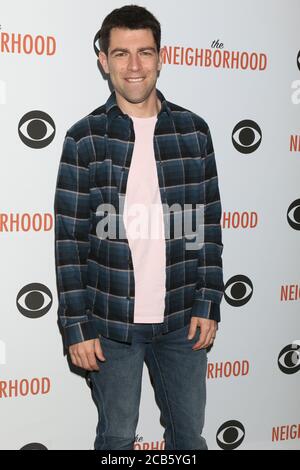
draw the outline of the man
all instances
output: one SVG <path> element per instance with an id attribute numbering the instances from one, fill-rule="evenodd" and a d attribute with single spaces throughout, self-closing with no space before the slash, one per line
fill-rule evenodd
<path id="1" fill-rule="evenodd" d="M 73 364 L 89 371 L 93 397 L 100 412 L 94 449 L 133 449 L 139 410 L 143 364 L 145 360 L 153 381 L 156 399 L 160 408 L 166 449 L 208 449 L 202 434 L 206 397 L 207 348 L 213 343 L 220 318 L 220 304 L 223 292 L 222 248 L 220 220 L 221 208 L 216 165 L 210 131 L 205 121 L 194 113 L 168 101 L 156 87 L 157 76 L 162 66 L 164 50 L 160 48 L 160 24 L 154 16 L 142 6 L 129 5 L 112 11 L 104 20 L 99 33 L 99 60 L 104 71 L 109 77 L 114 89 L 107 102 L 74 124 L 66 133 L 58 175 L 55 199 L 56 264 L 59 295 L 59 320 Z M 193 225 L 201 207 L 203 222 L 194 233 L 168 236 L 164 208 L 177 204 L 185 215 L 192 215 Z M 137 205 L 143 206 L 143 214 L 150 215 L 150 221 L 162 229 L 158 237 L 134 237 L 129 222 L 131 209 Z M 105 233 L 103 221 L 108 225 L 113 222 L 118 234 L 123 222 L 126 230 L 118 236 L 111 228 Z M 178 220 L 174 212 L 168 215 L 173 224 Z M 201 244 L 197 243 L 201 229 L 204 237 Z M 152 204 L 158 211 L 150 211 Z M 187 247 L 194 241 L 195 247 Z"/>

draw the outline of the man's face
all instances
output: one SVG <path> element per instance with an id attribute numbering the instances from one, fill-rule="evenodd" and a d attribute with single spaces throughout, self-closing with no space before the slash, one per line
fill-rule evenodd
<path id="1" fill-rule="evenodd" d="M 105 72 L 110 74 L 110 78 L 116 93 L 121 95 L 124 99 L 131 103 L 140 103 L 146 100 L 155 89 L 157 79 L 157 75 L 162 66 L 162 60 L 163 48 L 158 54 L 151 29 L 142 29 L 132 30 L 125 28 L 113 28 L 110 33 L 110 43 L 107 56 L 101 50 L 99 54 L 99 60 Z M 135 81 L 132 79 L 140 79 Z"/>

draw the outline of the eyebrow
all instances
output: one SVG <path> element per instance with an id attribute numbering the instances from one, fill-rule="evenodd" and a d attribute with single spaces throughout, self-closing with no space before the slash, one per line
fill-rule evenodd
<path id="1" fill-rule="evenodd" d="M 114 48 L 111 52 L 110 50 L 110 54 L 112 54 L 118 51 L 125 52 L 129 52 L 129 49 L 125 48 L 121 48 L 117 47 L 118 48 Z M 138 48 L 138 51 L 149 50 L 154 51 L 152 52 L 156 52 L 156 49 L 154 47 L 150 46 L 148 47 L 144 47 Z"/>

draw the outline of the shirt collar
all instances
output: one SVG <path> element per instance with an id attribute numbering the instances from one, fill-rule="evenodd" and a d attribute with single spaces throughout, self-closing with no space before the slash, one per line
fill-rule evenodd
<path id="1" fill-rule="evenodd" d="M 105 104 L 106 110 L 106 112 L 110 118 L 111 119 L 117 115 L 126 116 L 126 114 L 122 112 L 122 111 L 118 105 L 116 99 L 116 95 L 115 91 L 113 91 L 107 100 Z M 167 112 L 171 117 L 171 110 L 164 96 L 160 90 L 156 88 L 157 97 L 158 97 L 161 103 L 161 108 L 157 116 L 158 118 L 163 112 Z"/>

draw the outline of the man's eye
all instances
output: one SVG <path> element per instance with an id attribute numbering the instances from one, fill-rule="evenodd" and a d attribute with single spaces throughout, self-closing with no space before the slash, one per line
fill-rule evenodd
<path id="1" fill-rule="evenodd" d="M 123 52 L 121 53 L 116 53 L 115 55 L 116 57 L 123 56 L 127 53 Z M 141 50 L 142 54 L 147 55 L 152 55 L 152 53 L 148 51 L 142 51 Z"/>

